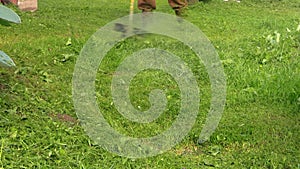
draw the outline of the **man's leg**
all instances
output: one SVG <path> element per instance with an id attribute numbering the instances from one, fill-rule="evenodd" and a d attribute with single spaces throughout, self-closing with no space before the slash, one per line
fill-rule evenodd
<path id="1" fill-rule="evenodd" d="M 182 13 L 182 9 L 188 5 L 188 4 L 187 0 L 168 0 L 169 4 L 172 8 L 173 10 L 174 8 L 175 13 L 180 16 Z"/>
<path id="2" fill-rule="evenodd" d="M 154 0 L 138 0 L 138 8 L 144 12 L 150 12 L 155 9 L 156 9 L 156 1 Z"/>

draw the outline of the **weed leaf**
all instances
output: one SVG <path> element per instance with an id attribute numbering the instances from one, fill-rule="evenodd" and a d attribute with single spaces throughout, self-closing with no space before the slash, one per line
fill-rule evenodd
<path id="1" fill-rule="evenodd" d="M 21 20 L 19 16 L 12 10 L 2 5 L 0 5 L 0 18 L 14 23 L 21 23 Z"/>
<path id="2" fill-rule="evenodd" d="M 11 67 L 16 66 L 12 59 L 11 59 L 7 54 L 0 50 L 0 66 L 7 67 Z"/>

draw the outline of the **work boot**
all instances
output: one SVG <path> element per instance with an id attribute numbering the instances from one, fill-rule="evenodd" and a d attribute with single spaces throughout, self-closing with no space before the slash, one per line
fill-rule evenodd
<path id="1" fill-rule="evenodd" d="M 148 12 L 152 12 L 154 10 L 150 8 L 144 8 L 146 9 L 142 9 L 142 13 Z"/>
<path id="2" fill-rule="evenodd" d="M 180 17 L 183 17 L 187 16 L 186 13 L 186 7 L 182 7 L 184 8 L 175 8 L 174 10 L 176 15 Z"/>

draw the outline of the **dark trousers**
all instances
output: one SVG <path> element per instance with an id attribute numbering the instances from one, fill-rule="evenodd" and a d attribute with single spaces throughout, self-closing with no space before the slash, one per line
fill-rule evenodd
<path id="1" fill-rule="evenodd" d="M 142 10 L 146 12 L 149 12 L 155 9 L 156 9 L 156 1 L 154 0 L 138 0 L 138 7 L 141 11 Z M 179 10 L 179 9 L 184 7 L 187 6 L 187 0 L 168 0 L 169 5 L 175 10 Z"/>

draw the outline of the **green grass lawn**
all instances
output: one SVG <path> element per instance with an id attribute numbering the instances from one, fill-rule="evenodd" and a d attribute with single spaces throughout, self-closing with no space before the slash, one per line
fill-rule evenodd
<path id="1" fill-rule="evenodd" d="M 217 129 L 208 142 L 199 145 L 197 141 L 209 107 L 211 93 L 209 79 L 204 67 L 183 44 L 167 37 L 152 35 L 145 37 L 133 37 L 121 42 L 109 52 L 99 69 L 96 82 L 98 104 L 105 117 L 116 130 L 136 137 L 156 135 L 168 128 L 176 117 L 178 109 L 179 89 L 172 79 L 164 73 L 155 71 L 143 72 L 133 82 L 131 99 L 134 105 L 146 110 L 150 106 L 146 94 L 155 88 L 164 88 L 170 96 L 168 107 L 169 113 L 165 113 L 157 121 L 146 126 L 133 123 L 121 116 L 111 104 L 110 87 L 111 77 L 118 64 L 128 55 L 140 49 L 151 47 L 159 47 L 175 53 L 188 63 L 196 77 L 201 91 L 201 101 L 199 115 L 196 123 L 186 138 L 171 150 L 155 157 L 136 159 L 120 157 L 105 150 L 93 142 L 86 134 L 77 119 L 72 100 L 72 78 L 76 59 L 87 40 L 100 28 L 113 20 L 129 14 L 129 1 L 118 1 L 104 0 L 82 1 L 74 0 L 62 1 L 54 0 L 50 1 L 39 0 L 39 10 L 33 13 L 17 11 L 22 20 L 22 24 L 0 24 L 0 48 L 13 58 L 17 67 L 10 69 L 0 68 L 0 168 L 146 168 L 176 168 L 180 169 L 197 168 L 282 168 L 291 169 L 300 168 L 300 38 L 300 0 L 244 0 L 240 3 L 212 0 L 207 3 L 201 2 L 189 8 L 185 19 L 197 26 L 205 33 L 215 47 L 222 61 L 227 79 L 227 100 L 222 119 Z M 173 14 L 166 1 L 157 1 L 157 12 Z M 135 6 L 135 12 L 139 12 Z"/>

